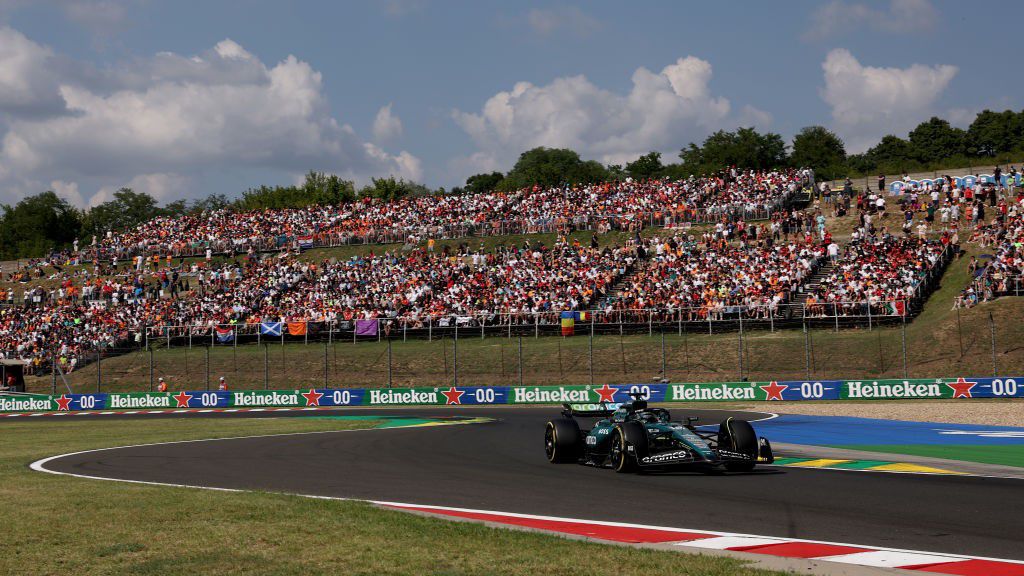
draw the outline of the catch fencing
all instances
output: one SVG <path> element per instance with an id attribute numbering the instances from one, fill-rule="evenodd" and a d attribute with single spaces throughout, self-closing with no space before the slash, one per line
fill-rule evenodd
<path id="1" fill-rule="evenodd" d="M 199 329 L 200 334 L 187 327 L 154 328 L 74 361 L 56 354 L 50 362 L 39 359 L 26 367 L 28 390 L 43 392 L 120 392 L 156 390 L 162 377 L 172 390 L 215 390 L 222 376 L 232 389 L 276 389 L 289 387 L 374 388 L 453 385 L 466 386 L 528 385 L 594 385 L 629 382 L 728 381 L 787 379 L 817 380 L 835 378 L 926 378 L 958 373 L 991 375 L 1024 372 L 1024 332 L 1017 318 L 994 316 L 982 307 L 956 310 L 953 325 L 906 323 L 907 315 L 882 314 L 856 317 L 831 316 L 793 320 L 799 328 L 782 330 L 779 319 L 735 317 L 690 322 L 682 312 L 639 311 L 635 322 L 573 319 L 573 336 L 562 335 L 561 319 L 551 315 L 542 322 L 520 324 L 434 325 L 412 329 L 374 320 L 345 331 L 340 323 L 281 325 L 276 335 L 261 334 L 259 325 Z"/>

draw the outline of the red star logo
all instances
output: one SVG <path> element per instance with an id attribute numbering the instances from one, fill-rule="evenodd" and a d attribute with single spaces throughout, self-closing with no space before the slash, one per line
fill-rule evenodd
<path id="1" fill-rule="evenodd" d="M 314 389 L 310 389 L 309 391 L 301 394 L 306 400 L 306 406 L 320 406 L 319 401 L 324 395 L 323 393 L 319 393 Z"/>
<path id="2" fill-rule="evenodd" d="M 447 399 L 446 405 L 461 405 L 461 397 L 466 392 L 461 391 L 454 387 L 451 387 L 448 391 L 440 391 Z"/>
<path id="3" fill-rule="evenodd" d="M 592 390 L 599 395 L 599 402 L 603 402 L 614 403 L 614 395 L 619 391 L 615 388 L 611 387 L 607 384 L 605 384 L 600 388 Z"/>
<path id="4" fill-rule="evenodd" d="M 175 400 L 177 404 L 176 408 L 188 408 L 192 395 L 187 394 L 185 391 L 182 391 L 177 394 L 172 396 Z"/>
<path id="5" fill-rule="evenodd" d="M 978 383 L 967 381 L 961 377 L 955 382 L 945 384 L 953 390 L 953 394 L 952 398 L 972 398 L 972 389 Z"/>
<path id="6" fill-rule="evenodd" d="M 774 400 L 783 401 L 782 392 L 788 389 L 789 385 L 781 385 L 776 382 L 778 381 L 772 381 L 767 385 L 758 386 L 767 394 L 766 401 Z"/>
<path id="7" fill-rule="evenodd" d="M 63 395 L 59 398 L 54 399 L 58 406 L 58 411 L 69 411 L 72 399 L 66 395 L 62 394 Z"/>

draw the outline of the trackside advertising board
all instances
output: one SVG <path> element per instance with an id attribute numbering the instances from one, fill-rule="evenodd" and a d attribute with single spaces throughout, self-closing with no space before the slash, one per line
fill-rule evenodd
<path id="1" fill-rule="evenodd" d="M 458 387 L 354 389 L 315 388 L 288 390 L 208 391 L 186 391 L 162 393 L 112 393 L 47 395 L 29 394 L 0 394 L 0 412 L 32 412 L 110 410 L 127 411 L 131 410 L 330 407 L 335 406 L 499 405 L 616 403 L 628 401 L 633 393 L 640 393 L 651 402 L 729 402 L 829 400 L 1024 398 L 1024 377 L 978 378 L 959 377 L 940 379 L 885 380 L 849 380 L 635 384 L 606 384 L 602 385 Z"/>

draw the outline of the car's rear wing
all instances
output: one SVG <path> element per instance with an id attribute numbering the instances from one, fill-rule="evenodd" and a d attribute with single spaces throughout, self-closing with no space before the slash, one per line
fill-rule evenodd
<path id="1" fill-rule="evenodd" d="M 605 418 L 609 417 L 619 408 L 620 404 L 616 403 L 612 404 L 604 402 L 596 404 L 563 404 L 563 409 L 562 414 L 568 417 L 592 417 Z"/>

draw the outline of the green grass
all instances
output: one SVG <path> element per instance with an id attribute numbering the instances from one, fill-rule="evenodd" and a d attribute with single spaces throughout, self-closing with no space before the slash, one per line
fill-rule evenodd
<path id="1" fill-rule="evenodd" d="M 51 475 L 29 471 L 27 464 L 44 456 L 86 449 L 151 442 L 354 428 L 373 425 L 373 421 L 283 419 L 30 421 L 9 422 L 0 426 L 0 496 L 3 502 L 4 539 L 0 539 L 0 574 L 111 574 L 333 574 L 607 574 L 611 566 L 618 573 L 650 574 L 737 575 L 767 574 L 734 559 L 595 544 L 539 534 L 498 529 L 383 510 L 358 502 L 330 501 L 258 492 L 234 493 L 119 483 Z"/>
<path id="2" fill-rule="evenodd" d="M 1024 446 L 1020 445 L 987 446 L 971 445 L 842 445 L 833 447 L 838 448 L 865 451 L 908 455 L 991 464 L 1019 467 L 1024 467 Z"/>

